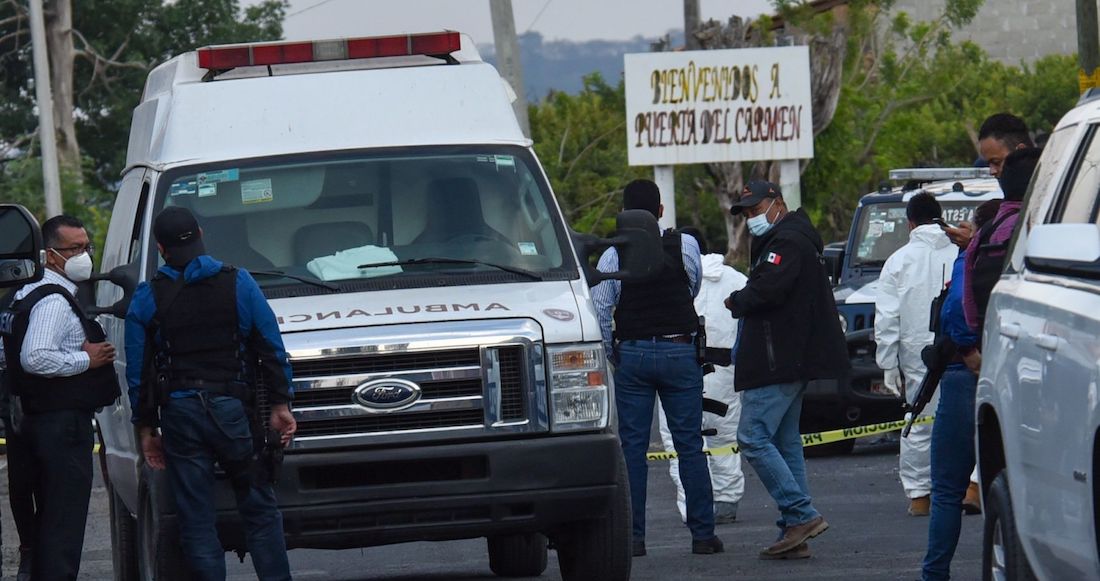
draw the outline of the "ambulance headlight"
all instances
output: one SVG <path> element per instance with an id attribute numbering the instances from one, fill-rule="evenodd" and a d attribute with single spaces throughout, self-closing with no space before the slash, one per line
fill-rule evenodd
<path id="1" fill-rule="evenodd" d="M 551 429 L 557 431 L 603 429 L 608 425 L 610 381 L 608 368 L 602 345 L 598 343 L 584 343 L 548 348 L 550 385 Z"/>

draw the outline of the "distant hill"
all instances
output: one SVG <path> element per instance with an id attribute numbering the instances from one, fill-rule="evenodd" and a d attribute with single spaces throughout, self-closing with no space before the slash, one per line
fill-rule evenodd
<path id="1" fill-rule="evenodd" d="M 618 41 L 600 40 L 577 42 L 563 40 L 547 41 L 537 32 L 528 32 L 519 37 L 520 52 L 523 65 L 527 97 L 532 102 L 541 100 L 552 90 L 574 93 L 582 90 L 582 76 L 599 71 L 609 83 L 616 84 L 621 77 L 623 69 L 623 55 L 627 53 L 649 52 L 656 39 L 637 36 L 629 40 Z M 493 45 L 482 45 L 477 48 L 486 60 L 495 66 L 496 62 Z M 670 30 L 673 45 L 683 45 L 682 30 Z"/>

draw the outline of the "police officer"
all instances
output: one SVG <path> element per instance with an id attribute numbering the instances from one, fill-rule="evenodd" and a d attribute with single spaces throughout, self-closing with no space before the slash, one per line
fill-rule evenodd
<path id="1" fill-rule="evenodd" d="M 616 403 L 619 422 L 619 432 L 630 483 L 633 521 L 633 556 L 645 555 L 645 512 L 648 469 L 646 459 L 656 396 L 660 398 L 679 459 L 679 469 L 686 496 L 687 524 L 693 537 L 692 553 L 711 554 L 724 551 L 722 542 L 714 533 L 713 495 L 706 459 L 702 451 L 702 373 L 693 339 L 699 321 L 692 302 L 700 287 L 700 255 L 698 245 L 692 237 L 669 231 L 663 235 L 663 256 L 653 258 L 662 261 L 663 267 L 657 277 L 641 282 L 604 281 L 596 286 L 593 293 L 605 348 L 615 364 Z M 644 209 L 659 218 L 663 210 L 657 185 L 647 180 L 635 180 L 625 187 L 623 199 L 624 210 Z M 610 247 L 600 258 L 596 268 L 603 272 L 618 271 L 618 254 Z"/>
<path id="2" fill-rule="evenodd" d="M 16 290 L 13 303 L 0 318 L 3 335 L 3 360 L 13 395 L 13 406 L 23 411 L 20 423 L 9 427 L 22 435 L 22 446 L 12 451 L 27 453 L 20 463 L 21 483 L 30 483 L 34 500 L 32 572 L 35 580 L 52 581 L 78 578 L 92 479 L 93 444 L 92 419 L 95 409 L 113 402 L 119 395 L 118 380 L 112 366 L 116 349 L 104 340 L 102 328 L 85 316 L 75 300 L 76 283 L 90 279 L 93 247 L 81 220 L 63 214 L 46 221 L 41 229 L 47 250 L 45 274 L 41 280 Z"/>
<path id="3" fill-rule="evenodd" d="M 126 320 L 126 354 L 129 362 L 127 376 L 134 424 L 139 427 L 143 458 L 152 469 L 167 469 L 177 506 L 182 547 L 194 580 L 225 580 L 225 552 L 217 536 L 214 500 L 215 461 L 230 475 L 256 573 L 261 580 L 290 579 L 282 522 L 270 480 L 261 473 L 251 420 L 254 397 L 253 373 L 262 373 L 271 407 L 270 425 L 285 446 L 297 427 L 289 406 L 292 396 L 290 368 L 274 315 L 253 278 L 246 271 L 225 265 L 206 254 L 196 217 L 183 207 L 168 207 L 154 221 L 154 235 L 165 263 L 151 282 L 141 284 L 135 292 Z"/>

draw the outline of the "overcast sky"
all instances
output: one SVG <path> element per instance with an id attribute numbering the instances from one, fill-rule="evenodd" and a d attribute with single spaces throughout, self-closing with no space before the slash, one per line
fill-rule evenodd
<path id="1" fill-rule="evenodd" d="M 488 0 L 291 0 L 284 27 L 285 37 L 291 40 L 358 36 L 451 29 L 470 34 L 476 43 L 493 43 Z M 535 30 L 549 40 L 564 39 L 578 41 L 597 39 L 623 40 L 639 35 L 647 38 L 660 36 L 669 30 L 683 28 L 683 5 L 679 0 L 513 0 L 517 33 Z M 771 10 L 770 0 L 700 0 L 702 17 L 725 20 L 734 14 L 751 17 Z M 244 0 L 242 4 L 252 4 L 257 0 Z"/>

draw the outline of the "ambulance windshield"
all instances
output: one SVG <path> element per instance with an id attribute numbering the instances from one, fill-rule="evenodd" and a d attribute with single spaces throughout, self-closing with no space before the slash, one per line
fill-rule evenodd
<path id="1" fill-rule="evenodd" d="M 169 172 L 161 183 L 158 198 L 164 206 L 183 206 L 192 209 L 202 227 L 208 255 L 252 271 L 274 272 L 333 283 L 339 287 L 358 288 L 368 279 L 432 278 L 432 285 L 467 284 L 532 280 L 516 273 L 535 273 L 537 279 L 566 279 L 579 277 L 568 248 L 568 237 L 541 173 L 530 154 L 520 147 L 441 147 L 406 149 L 387 154 L 372 153 L 324 158 L 314 156 L 186 168 Z M 288 277 L 257 277 L 263 287 L 303 284 Z M 402 262 L 402 266 L 360 267 L 362 265 Z M 411 280 L 394 286 L 417 286 Z"/>

